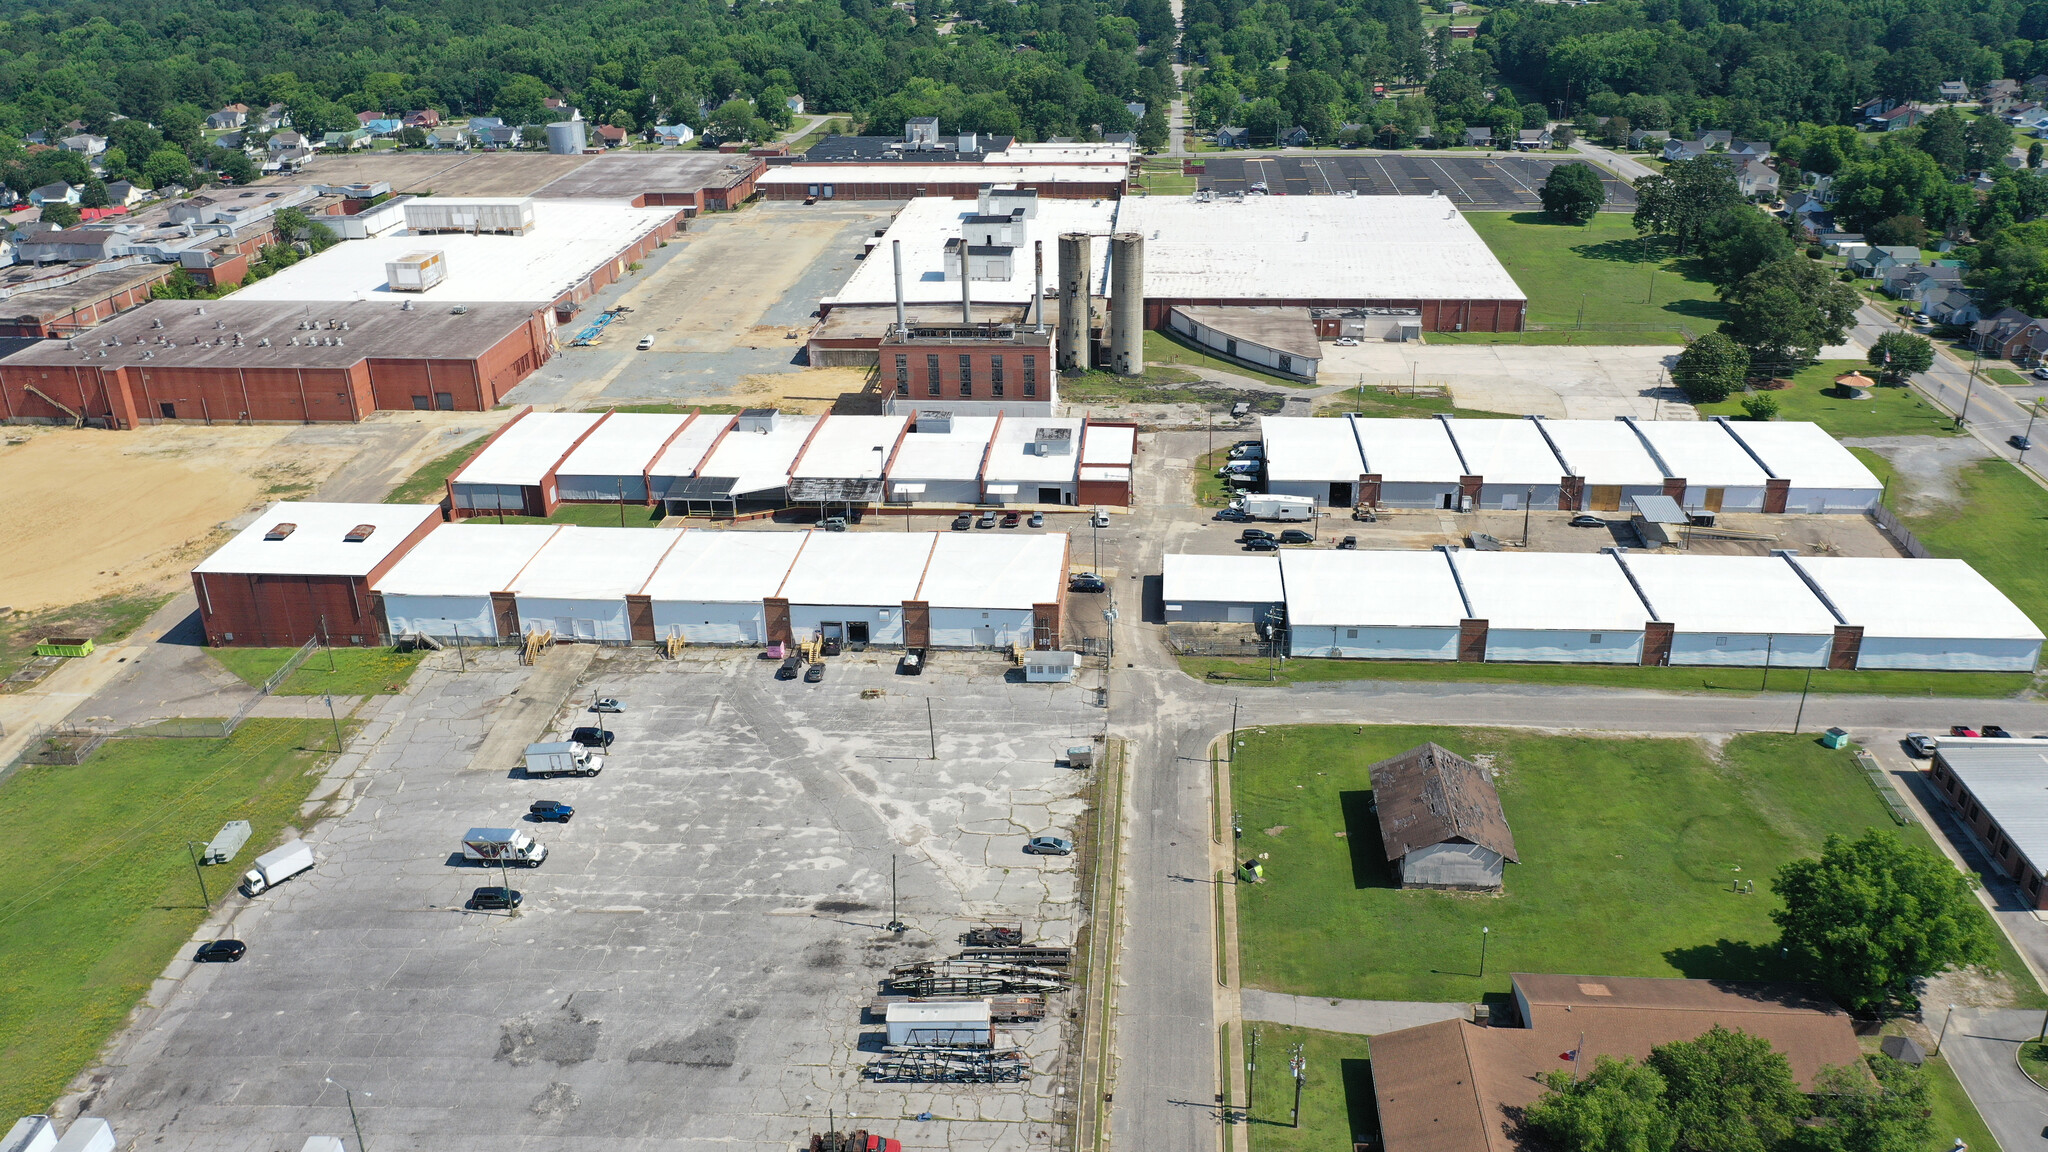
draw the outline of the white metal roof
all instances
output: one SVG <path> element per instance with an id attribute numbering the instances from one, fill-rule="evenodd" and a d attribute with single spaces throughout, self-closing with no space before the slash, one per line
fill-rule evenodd
<path id="1" fill-rule="evenodd" d="M 989 154 L 984 163 L 1036 164 L 1063 163 L 1113 164 L 1128 166 L 1133 158 L 1133 146 L 1122 143 L 1013 143 L 1006 150 Z"/>
<path id="2" fill-rule="evenodd" d="M 1367 418 L 1346 417 L 1356 432 L 1363 453 L 1366 473 L 1379 475 L 1384 482 L 1455 483 L 1463 473 L 1463 466 L 1441 421 L 1433 419 Z"/>
<path id="3" fill-rule="evenodd" d="M 777 595 L 793 604 L 816 605 L 888 606 L 916 600 L 938 534 L 927 532 L 901 533 L 842 533 L 813 531 Z"/>
<path id="4" fill-rule="evenodd" d="M 639 592 L 667 551 L 676 543 L 681 533 L 672 530 L 565 526 L 535 555 L 509 589 L 521 598 L 556 599 L 616 599 Z"/>
<path id="5" fill-rule="evenodd" d="M 1275 482 L 1331 482 L 1354 483 L 1365 472 L 1356 437 L 1347 419 L 1300 417 L 1263 417 L 1260 422 L 1268 479 Z"/>
<path id="6" fill-rule="evenodd" d="M 795 465 L 794 476 L 825 479 L 871 479 L 881 477 L 889 457 L 909 420 L 909 415 L 873 415 L 827 415 Z"/>
<path id="7" fill-rule="evenodd" d="M 676 208 L 635 208 L 625 200 L 534 200 L 535 226 L 526 235 L 468 234 L 415 235 L 403 230 L 340 244 L 236 292 L 237 300 L 281 301 L 386 300 L 395 308 L 406 299 L 417 309 L 442 308 L 458 303 L 531 302 L 537 306 L 554 302 L 678 213 Z M 386 264 L 423 248 L 444 252 L 445 280 L 424 293 L 393 293 L 388 288 Z"/>
<path id="8" fill-rule="evenodd" d="M 918 596 L 932 608 L 1030 609 L 1035 604 L 1060 602 L 1064 589 L 1068 539 L 1065 533 L 1007 534 L 1003 535 L 939 533 Z"/>
<path id="9" fill-rule="evenodd" d="M 1279 555 L 1238 555 L 1170 554 L 1163 558 L 1162 595 L 1164 603 L 1175 604 L 1191 602 L 1274 603 L 1284 599 Z"/>
<path id="10" fill-rule="evenodd" d="M 897 451 L 890 473 L 891 480 L 974 480 L 979 478 L 982 460 L 997 425 L 996 417 L 953 416 L 950 432 L 940 433 L 914 431 L 906 435 Z"/>
<path id="11" fill-rule="evenodd" d="M 702 603 L 756 603 L 776 595 L 809 534 L 796 532 L 731 530 L 689 530 L 671 549 L 641 590 L 654 601 Z"/>
<path id="12" fill-rule="evenodd" d="M 1457 628 L 1466 611 L 1445 555 L 1437 551 L 1303 550 L 1283 553 L 1281 561 L 1290 625 L 1300 626 Z"/>
<path id="13" fill-rule="evenodd" d="M 434 530 L 373 586 L 376 591 L 389 595 L 434 596 L 484 596 L 509 589 L 512 580 L 562 527 L 555 525 L 505 525 L 479 522 L 450 524 Z"/>
<path id="14" fill-rule="evenodd" d="M 649 470 L 649 475 L 686 477 L 695 475 L 706 454 L 722 432 L 734 423 L 733 416 L 697 413 L 689 421 L 654 461 Z"/>
<path id="15" fill-rule="evenodd" d="M 1081 461 L 1084 466 L 1129 466 L 1134 462 L 1136 434 L 1135 425 L 1107 425 L 1090 422 L 1085 429 Z"/>
<path id="16" fill-rule="evenodd" d="M 991 1005 L 985 1000 L 973 1001 L 950 1001 L 891 1002 L 885 1009 L 888 1023 L 915 1024 L 977 1023 L 986 1026 L 991 1018 Z"/>
<path id="17" fill-rule="evenodd" d="M 1037 417 L 1006 417 L 997 431 L 988 456 L 984 479 L 992 481 L 1060 483 L 1076 479 L 1083 421 L 1079 418 Z M 1039 429 L 1063 429 L 1067 430 L 1066 451 L 1047 455 L 1032 454 L 1026 449 L 1035 442 Z"/>
<path id="18" fill-rule="evenodd" d="M 1051 183 L 1118 183 L 1129 179 L 1128 163 L 1028 163 L 1024 164 L 978 163 L 915 164 L 893 161 L 871 164 L 849 163 L 804 163 L 769 168 L 759 179 L 759 187 L 838 184 L 888 184 L 910 186 L 953 185 L 957 184 L 1040 185 Z"/>
<path id="19" fill-rule="evenodd" d="M 2038 873 L 2048 866 L 2048 740 L 1997 738 L 1962 739 L 1942 736 L 1938 755 Z"/>
<path id="20" fill-rule="evenodd" d="M 1222 300 L 1287 299 L 1437 299 L 1524 300 L 1525 294 L 1454 205 L 1439 195 L 1423 196 L 1255 196 L 1203 200 L 1168 196 L 1126 197 L 1118 202 L 1115 230 L 1144 236 L 1145 293 L 1149 298 Z"/>
<path id="21" fill-rule="evenodd" d="M 892 243 L 901 241 L 906 301 L 913 307 L 912 321 L 953 322 L 959 317 L 960 283 L 945 278 L 945 243 L 962 235 L 963 220 L 977 211 L 977 203 L 938 197 L 922 197 L 910 200 L 896 216 L 882 238 L 826 304 L 890 304 L 895 300 Z M 1034 280 L 1032 242 L 1043 243 L 1046 285 L 1049 290 L 1058 284 L 1058 237 L 1064 233 L 1087 233 L 1095 236 L 1091 264 L 1091 291 L 1099 295 L 1107 290 L 1100 277 L 1115 201 L 1042 197 L 1035 217 L 1026 224 L 1026 241 L 1009 281 L 977 281 L 972 284 L 973 299 L 980 304 L 1024 304 L 1032 299 Z M 765 179 L 781 172 L 808 172 L 817 166 L 801 165 L 771 169 Z M 899 170 L 893 181 L 907 179 Z"/>
<path id="22" fill-rule="evenodd" d="M 1725 487 L 1763 487 L 1769 478 L 1767 474 L 1724 427 L 1715 421 L 1638 421 L 1631 422 L 1671 470 L 1671 476 L 1686 479 L 1688 486 Z"/>
<path id="23" fill-rule="evenodd" d="M 1665 477 L 1652 456 L 1626 424 L 1618 420 L 1546 420 L 1542 424 L 1570 469 L 1566 474 L 1584 477 L 1588 484 L 1639 487 L 1660 487 Z"/>
<path id="24" fill-rule="evenodd" d="M 1459 551 L 1452 557 L 1471 604 L 1474 618 L 1487 619 L 1491 628 L 1599 632 L 1641 632 L 1650 615 L 1612 556 L 1598 553 L 1497 552 Z"/>
<path id="25" fill-rule="evenodd" d="M 1850 625 L 1863 627 L 1866 638 L 1896 637 L 2042 640 L 2043 632 L 2013 602 L 1964 561 L 1949 559 L 1802 557 L 1797 559 Z"/>
<path id="26" fill-rule="evenodd" d="M 614 413 L 608 415 L 561 464 L 558 475 L 640 476 L 668 440 L 689 419 L 685 414 Z"/>
<path id="27" fill-rule="evenodd" d="M 530 412 L 506 427 L 489 446 L 468 462 L 453 478 L 457 484 L 538 485 L 543 477 L 600 418 L 602 414 Z"/>
<path id="28" fill-rule="evenodd" d="M 1556 456 L 1533 421 L 1525 419 L 1459 419 L 1446 422 L 1472 475 L 1482 476 L 1488 484 L 1555 485 L 1564 473 Z"/>
<path id="29" fill-rule="evenodd" d="M 254 521 L 192 570 L 203 573 L 274 574 L 341 576 L 366 576 L 425 521 L 440 518 L 439 505 L 279 502 L 266 509 Z M 279 541 L 264 538 L 275 526 L 288 523 L 296 527 Z M 370 525 L 373 530 L 358 543 L 343 538 L 358 525 Z"/>
<path id="30" fill-rule="evenodd" d="M 1883 484 L 1852 452 L 1813 422 L 1745 421 L 1727 425 L 1776 476 L 1789 478 L 1794 488 L 1882 491 Z"/>
<path id="31" fill-rule="evenodd" d="M 1788 563 L 1776 556 L 1660 555 L 1630 552 L 1623 557 L 1660 621 L 1671 622 L 1680 633 L 1831 636 L 1838 622 Z"/>
<path id="32" fill-rule="evenodd" d="M 729 433 L 699 466 L 697 476 L 735 479 L 734 494 L 740 494 L 782 487 L 787 483 L 789 469 L 817 422 L 817 417 L 783 415 L 778 417 L 773 428 L 758 432 L 736 429 Z"/>

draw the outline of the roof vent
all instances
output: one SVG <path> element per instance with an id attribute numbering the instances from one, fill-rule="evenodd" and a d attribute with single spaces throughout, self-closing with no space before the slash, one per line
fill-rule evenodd
<path id="1" fill-rule="evenodd" d="M 224 320 L 220 320 L 216 319 L 215 330 L 220 330 L 225 328 Z"/>
<path id="2" fill-rule="evenodd" d="M 258 345 L 260 347 L 272 347 L 272 342 L 268 337 L 264 337 L 259 340 Z"/>
<path id="3" fill-rule="evenodd" d="M 344 542 L 362 542 L 368 539 L 375 530 L 375 525 L 366 523 L 356 525 L 347 532 L 344 537 Z"/>
<path id="4" fill-rule="evenodd" d="M 206 315 L 206 311 L 203 305 L 200 305 L 196 307 L 195 315 L 202 316 Z"/>
<path id="5" fill-rule="evenodd" d="M 464 315 L 468 310 L 467 305 L 455 305 L 450 310 L 450 314 L 455 315 Z"/>
<path id="6" fill-rule="evenodd" d="M 285 539 L 293 533 L 298 526 L 292 522 L 279 522 L 270 529 L 264 537 L 266 541 L 280 541 Z"/>
<path id="7" fill-rule="evenodd" d="M 163 324 L 160 318 L 153 318 L 151 326 L 154 329 L 163 329 Z"/>

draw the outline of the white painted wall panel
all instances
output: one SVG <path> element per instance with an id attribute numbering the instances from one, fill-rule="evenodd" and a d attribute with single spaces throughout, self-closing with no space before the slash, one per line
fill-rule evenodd
<path id="1" fill-rule="evenodd" d="M 625 599 L 607 600 L 569 599 L 521 596 L 516 602 L 523 629 L 527 632 L 543 629 L 554 631 L 558 640 L 574 640 L 624 643 L 631 640 Z"/>
<path id="2" fill-rule="evenodd" d="M 953 648 L 1016 644 L 1033 645 L 1034 617 L 1029 609 L 990 609 L 931 608 L 930 612 L 929 641 L 932 647 Z"/>
<path id="3" fill-rule="evenodd" d="M 793 604 L 790 611 L 793 634 L 798 640 L 803 640 L 820 631 L 820 626 L 828 621 L 843 623 L 865 621 L 870 627 L 869 643 L 880 645 L 900 645 L 904 643 L 901 606 L 818 606 Z"/>
<path id="4" fill-rule="evenodd" d="M 1402 881 L 1407 885 L 1473 888 L 1494 888 L 1502 885 L 1505 858 L 1492 850 L 1473 844 L 1444 843 L 1418 849 L 1404 856 L 1401 863 Z"/>
<path id="5" fill-rule="evenodd" d="M 1860 648 L 1857 668 L 1963 671 L 1995 671 L 2030 672 L 2039 661 L 2041 642 L 2033 640 L 1955 639 L 1873 637 L 1866 634 Z"/>
<path id="6" fill-rule="evenodd" d="M 437 638 L 453 638 L 457 633 L 471 641 L 495 640 L 495 627 L 490 596 L 421 596 L 387 595 L 383 598 L 388 622 L 394 635 L 420 633 Z"/>
<path id="7" fill-rule="evenodd" d="M 679 633 L 688 644 L 723 645 L 760 645 L 766 643 L 765 609 L 761 603 L 714 603 L 655 600 L 652 604 L 656 638 L 663 639 Z"/>
<path id="8" fill-rule="evenodd" d="M 1412 660 L 1456 660 L 1459 631 L 1455 628 L 1378 628 L 1296 627 L 1291 630 L 1290 656 L 1306 656 Z"/>
<path id="9" fill-rule="evenodd" d="M 1676 666 L 1763 666 L 1768 656 L 1770 667 L 1825 667 L 1832 647 L 1832 636 L 1692 633 L 1680 632 L 1673 635 L 1669 664 Z"/>
<path id="10" fill-rule="evenodd" d="M 1488 632 L 1486 657 L 1489 662 L 1540 662 L 1637 664 L 1641 658 L 1643 635 L 1640 631 L 1595 633 L 1553 630 L 1512 630 L 1493 628 Z"/>
<path id="11" fill-rule="evenodd" d="M 1789 489 L 1786 510 L 1787 514 L 1810 513 L 1856 513 L 1865 512 L 1877 505 L 1882 489 L 1843 489 L 1803 488 L 1795 486 Z"/>

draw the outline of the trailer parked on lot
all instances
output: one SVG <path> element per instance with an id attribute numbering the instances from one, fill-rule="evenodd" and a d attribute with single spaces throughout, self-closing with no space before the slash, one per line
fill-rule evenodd
<path id="1" fill-rule="evenodd" d="M 1231 507 L 1248 518 L 1284 521 L 1307 521 L 1313 516 L 1315 503 L 1310 497 L 1248 493 L 1232 503 Z"/>
<path id="2" fill-rule="evenodd" d="M 294 840 L 256 858 L 252 869 L 247 872 L 240 888 L 245 896 L 252 897 L 275 886 L 284 880 L 312 868 L 316 862 L 310 846 L 299 840 Z"/>

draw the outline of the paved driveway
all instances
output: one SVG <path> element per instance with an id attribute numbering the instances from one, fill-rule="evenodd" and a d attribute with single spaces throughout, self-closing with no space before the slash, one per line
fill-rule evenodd
<path id="1" fill-rule="evenodd" d="M 2048 1147 L 2048 1093 L 2030 1081 L 2017 1067 L 2015 1057 L 2019 1042 L 2038 1035 L 2043 1015 L 2030 1011 L 1958 1009 L 1949 1024 L 1941 1049 L 2005 1152 L 2022 1152 Z M 1926 1009 L 1930 1024 L 1935 1022 L 1937 1009 L 1930 1005 Z M 1943 1140 L 1953 1139 L 1954 1133 L 1936 1133 Z"/>

